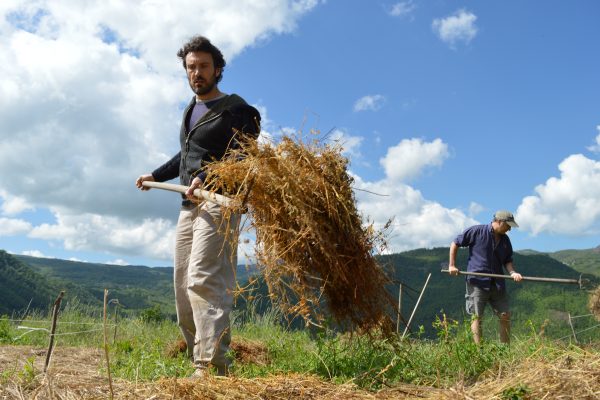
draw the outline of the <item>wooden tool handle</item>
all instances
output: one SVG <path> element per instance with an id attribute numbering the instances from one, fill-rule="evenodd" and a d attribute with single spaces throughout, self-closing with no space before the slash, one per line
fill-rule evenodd
<path id="1" fill-rule="evenodd" d="M 212 202 L 225 207 L 230 207 L 235 205 L 234 201 L 230 198 L 219 194 L 204 190 L 200 189 L 195 189 L 193 195 L 201 199 Z M 156 188 L 180 193 L 184 195 L 189 187 L 183 185 L 160 182 L 149 181 L 145 181 L 141 183 L 143 186 L 151 188 Z"/>

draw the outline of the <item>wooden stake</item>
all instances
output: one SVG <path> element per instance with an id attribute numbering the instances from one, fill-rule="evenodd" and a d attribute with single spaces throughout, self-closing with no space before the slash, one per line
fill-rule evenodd
<path id="1" fill-rule="evenodd" d="M 64 291 L 61 291 L 54 303 L 53 307 L 52 316 L 52 321 L 50 334 L 49 345 L 47 353 L 43 372 L 46 373 L 50 360 L 53 349 L 54 343 L 54 336 L 56 328 L 58 313 L 62 299 L 64 295 Z"/>
<path id="2" fill-rule="evenodd" d="M 400 322 L 402 318 L 401 306 L 402 304 L 402 288 L 403 286 L 401 282 L 399 285 L 398 305 L 397 320 L 396 333 L 399 333 Z"/>
<path id="3" fill-rule="evenodd" d="M 574 340 L 577 345 L 578 342 L 572 321 L 572 318 L 570 312 L 568 314 L 568 322 L 572 331 Z"/>
<path id="4" fill-rule="evenodd" d="M 431 273 L 429 273 L 427 279 L 423 288 L 420 294 L 415 306 L 409 319 L 406 325 L 406 327 L 403 333 L 401 338 L 403 339 L 405 336 L 408 330 L 413 317 L 414 317 L 416 311 L 418 307 L 424 292 L 428 284 L 429 280 L 431 276 Z"/>
<path id="5" fill-rule="evenodd" d="M 108 289 L 104 289 L 104 313 L 103 318 L 104 346 L 106 362 L 109 382 L 110 392 L 110 400 L 114 399 L 114 395 L 112 381 L 110 366 L 109 357 L 108 344 L 107 335 L 108 337 L 107 328 L 107 305 Z"/>

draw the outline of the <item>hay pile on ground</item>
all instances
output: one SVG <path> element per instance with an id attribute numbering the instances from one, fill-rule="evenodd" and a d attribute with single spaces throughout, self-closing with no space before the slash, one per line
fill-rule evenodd
<path id="1" fill-rule="evenodd" d="M 597 287 L 591 294 L 589 300 L 588 306 L 590 310 L 594 316 L 599 322 L 600 320 L 600 287 Z"/>
<path id="2" fill-rule="evenodd" d="M 360 389 L 351 383 L 339 385 L 311 375 L 299 374 L 284 374 L 251 379 L 239 377 L 219 377 L 209 376 L 202 380 L 194 380 L 187 378 L 167 378 L 152 382 L 131 382 L 120 379 L 113 379 L 115 399 L 151 399 L 155 400 L 186 399 L 253 399 L 272 400 L 295 399 L 371 399 L 375 400 L 406 399 L 600 399 L 600 355 L 596 352 L 587 352 L 579 347 L 561 353 L 557 358 L 546 359 L 541 355 L 527 359 L 517 365 L 489 372 L 475 383 L 454 385 L 448 388 L 438 388 L 400 383 L 375 392 Z M 53 399 L 72 400 L 109 398 L 109 386 L 104 367 L 103 352 L 98 349 L 72 348 L 56 348 L 48 375 L 40 373 L 44 360 L 44 349 L 25 346 L 0 346 L 0 399 Z M 35 367 L 30 376 L 24 366 L 31 358 Z"/>
<path id="3" fill-rule="evenodd" d="M 269 287 L 272 300 L 280 304 L 284 312 L 302 316 L 307 321 L 318 323 L 324 316 L 317 309 L 324 304 L 336 321 L 369 330 L 376 328 L 390 329 L 392 325 L 390 318 L 393 302 L 385 289 L 388 279 L 373 254 L 385 244 L 384 235 L 370 226 L 365 228 L 356 207 L 352 186 L 353 180 L 347 172 L 347 159 L 341 155 L 341 147 L 323 144 L 315 140 L 308 143 L 285 136 L 277 145 L 249 143 L 240 151 L 225 161 L 213 164 L 208 168 L 207 185 L 228 194 L 248 209 L 251 216 L 250 223 L 256 231 L 256 248 L 257 260 Z"/>
<path id="4" fill-rule="evenodd" d="M 596 353 L 589 352 L 579 349 L 576 351 L 566 352 L 556 359 L 548 360 L 541 358 L 531 358 L 507 370 L 502 370 L 481 379 L 472 386 L 457 385 L 449 390 L 435 394 L 438 399 L 564 399 L 600 399 L 600 356 Z"/>

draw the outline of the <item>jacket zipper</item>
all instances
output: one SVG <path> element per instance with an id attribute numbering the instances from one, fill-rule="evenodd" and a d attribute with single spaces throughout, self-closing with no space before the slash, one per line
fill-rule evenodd
<path id="1" fill-rule="evenodd" d="M 185 146 L 185 155 L 183 155 L 183 166 L 184 174 L 186 170 L 187 172 L 187 156 L 189 152 L 189 142 L 192 132 L 197 128 L 201 126 L 218 118 L 222 115 L 223 111 L 206 120 L 202 121 L 201 121 L 195 124 L 186 135 Z M 188 183 L 191 183 L 191 179 L 190 182 Z"/>

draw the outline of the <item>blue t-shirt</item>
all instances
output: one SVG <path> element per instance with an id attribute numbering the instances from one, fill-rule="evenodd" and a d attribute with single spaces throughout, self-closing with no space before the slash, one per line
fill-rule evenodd
<path id="1" fill-rule="evenodd" d="M 461 247 L 469 247 L 469 256 L 468 260 L 467 271 L 472 272 L 499 274 L 504 274 L 503 266 L 513 260 L 513 251 L 510 239 L 507 235 L 500 235 L 500 240 L 496 243 L 494 238 L 494 234 L 491 223 L 486 225 L 476 225 L 466 229 L 462 234 L 458 235 L 454 241 L 455 244 Z M 476 286 L 489 290 L 492 283 L 496 284 L 498 290 L 505 290 L 505 280 L 501 278 L 495 278 L 472 276 L 467 277 L 468 282 Z"/>

